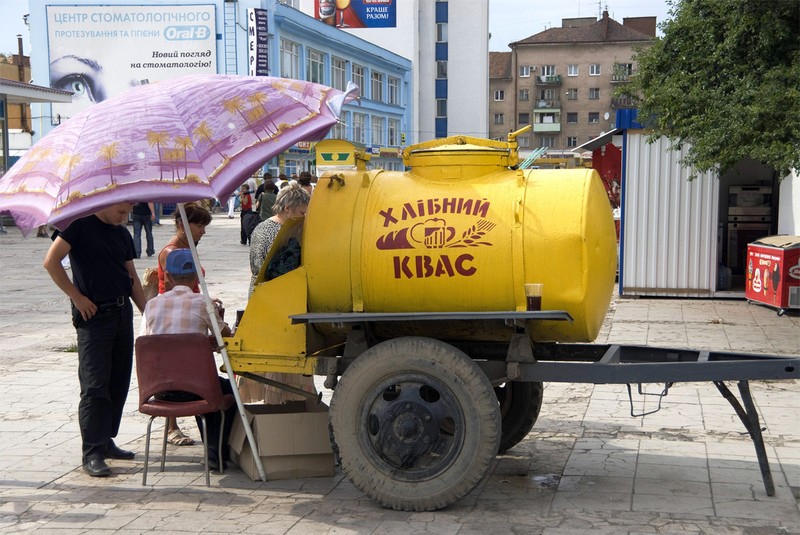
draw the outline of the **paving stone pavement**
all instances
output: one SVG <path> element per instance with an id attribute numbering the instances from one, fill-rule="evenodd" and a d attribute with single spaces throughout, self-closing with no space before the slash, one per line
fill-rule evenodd
<path id="1" fill-rule="evenodd" d="M 77 414 L 78 392 L 74 330 L 70 324 L 67 300 L 52 283 L 41 265 L 49 240 L 33 238 L 23 240 L 14 227 L 0 237 L 0 468 L 0 533 L 106 534 L 165 533 L 363 534 L 426 533 L 466 535 L 508 533 L 557 535 L 687 533 L 696 534 L 800 534 L 800 389 L 797 381 L 754 382 L 751 386 L 762 424 L 776 490 L 775 497 L 766 497 L 752 443 L 736 415 L 712 384 L 684 383 L 672 386 L 660 412 L 644 417 L 633 417 L 625 386 L 550 383 L 545 388 L 545 403 L 532 433 L 506 455 L 497 458 L 484 481 L 464 499 L 442 511 L 418 513 L 383 510 L 357 491 L 339 471 L 332 477 L 252 483 L 236 466 L 212 477 L 212 488 L 204 487 L 201 446 L 170 447 L 166 472 L 150 471 L 147 488 L 140 485 L 146 418 L 137 412 L 136 379 L 132 383 L 118 443 L 139 453 L 134 461 L 111 461 L 114 477 L 94 480 L 81 471 Z M 778 317 L 773 310 L 739 300 L 615 299 L 597 341 L 786 354 L 800 354 L 800 319 L 796 314 Z M 238 244 L 238 220 L 218 213 L 199 247 L 212 295 L 222 298 L 229 313 L 245 306 L 248 283 L 248 248 Z M 634 393 L 633 411 L 645 412 L 655 406 L 655 399 Z M 170 222 L 155 228 L 156 246 L 163 246 L 173 231 Z M 155 265 L 155 257 L 137 260 L 138 271 Z M 192 421 L 187 419 L 182 426 L 198 437 Z"/>

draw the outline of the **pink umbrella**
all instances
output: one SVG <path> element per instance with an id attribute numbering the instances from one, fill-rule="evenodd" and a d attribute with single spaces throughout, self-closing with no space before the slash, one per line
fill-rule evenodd
<path id="1" fill-rule="evenodd" d="M 321 139 L 338 120 L 343 104 L 357 95 L 358 88 L 350 85 L 345 93 L 316 83 L 279 78 L 220 75 L 191 75 L 138 87 L 88 108 L 52 131 L 37 143 L 0 179 L 0 212 L 9 212 L 23 233 L 46 223 L 63 229 L 72 221 L 117 202 L 184 202 L 214 197 L 226 198 L 256 170 L 272 157 L 298 142 Z"/>

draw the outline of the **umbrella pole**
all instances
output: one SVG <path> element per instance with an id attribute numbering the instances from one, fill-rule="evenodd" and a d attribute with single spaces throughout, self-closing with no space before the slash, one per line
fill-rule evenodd
<path id="1" fill-rule="evenodd" d="M 258 452 L 258 448 L 236 383 L 227 351 L 222 338 L 220 325 L 218 323 L 213 303 L 209 294 L 199 261 L 198 254 L 192 236 L 184 206 L 181 202 L 178 207 L 188 242 L 192 257 L 195 264 L 201 290 L 205 298 L 206 308 L 211 320 L 213 331 L 224 362 L 226 372 L 231 385 L 234 396 L 250 447 L 254 454 L 254 458 L 261 480 L 267 482 L 265 471 Z"/>

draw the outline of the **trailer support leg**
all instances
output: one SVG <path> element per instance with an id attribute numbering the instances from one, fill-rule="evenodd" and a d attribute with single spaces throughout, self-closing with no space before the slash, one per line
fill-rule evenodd
<path id="1" fill-rule="evenodd" d="M 767 496 L 774 496 L 775 490 L 773 479 L 770 469 L 757 412 L 749 388 L 749 382 L 745 380 L 739 380 L 738 386 L 744 409 L 723 381 L 714 381 L 715 385 L 723 396 L 732 406 L 747 430 L 754 444 Z"/>

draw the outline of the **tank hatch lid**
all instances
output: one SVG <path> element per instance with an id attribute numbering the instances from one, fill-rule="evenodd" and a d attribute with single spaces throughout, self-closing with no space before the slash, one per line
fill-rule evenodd
<path id="1" fill-rule="evenodd" d="M 452 136 L 409 146 L 404 151 L 404 164 L 413 168 L 417 167 L 435 165 L 439 166 L 456 165 L 469 165 L 511 167 L 518 163 L 517 144 L 464 136 Z"/>

